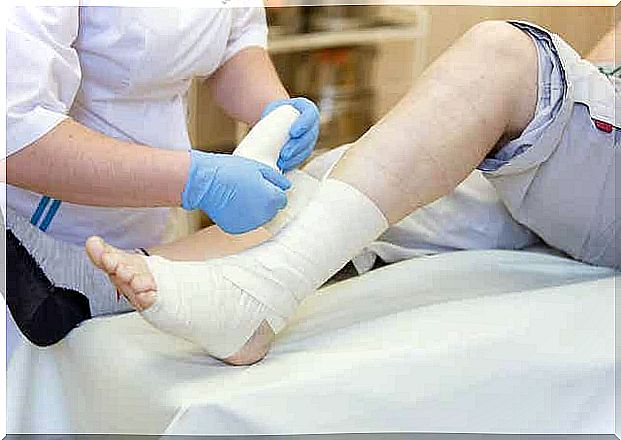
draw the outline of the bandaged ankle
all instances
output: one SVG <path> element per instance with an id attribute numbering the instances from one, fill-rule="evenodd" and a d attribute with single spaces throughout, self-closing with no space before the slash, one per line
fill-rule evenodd
<path id="1" fill-rule="evenodd" d="M 341 268 L 366 245 L 379 236 L 388 226 L 385 217 L 372 201 L 356 189 L 341 181 L 330 179 L 324 181 L 311 201 L 296 218 L 271 240 L 237 255 L 200 262 L 172 262 L 159 257 L 145 258 L 157 285 L 156 303 L 141 313 L 148 321 L 161 330 L 197 343 L 213 356 L 223 359 L 237 352 L 252 335 L 262 321 L 266 320 L 275 332 L 280 331 L 303 300 Z"/>
<path id="2" fill-rule="evenodd" d="M 146 261 L 157 285 L 155 305 L 140 313 L 154 326 L 166 332 L 199 344 L 211 355 L 222 359 L 237 353 L 265 319 L 276 333 L 283 328 L 302 300 L 314 291 L 388 227 L 386 219 L 372 201 L 356 189 L 341 181 L 328 179 L 320 184 L 317 180 L 299 171 L 294 171 L 287 174 L 294 185 L 288 194 L 288 205 L 265 227 L 273 234 L 280 230 L 271 240 L 237 255 L 200 262 L 172 262 L 159 257 L 147 257 Z M 290 126 L 300 113 L 288 105 L 276 109 L 256 125 L 237 148 L 234 154 L 257 160 L 275 168 L 280 149 L 287 139 Z"/>
<path id="3" fill-rule="evenodd" d="M 279 331 L 304 298 L 312 293 L 383 232 L 387 229 L 388 223 L 383 214 L 369 198 L 352 186 L 335 179 L 328 179 L 323 182 L 311 201 L 296 218 L 274 237 L 265 243 L 236 256 L 228 257 L 237 264 L 229 265 L 228 274 L 244 291 L 249 292 L 262 303 L 270 307 L 281 319 L 272 316 L 268 321 L 275 331 Z M 263 282 L 256 282 L 256 274 Z M 251 271 L 255 276 L 246 276 Z"/>
<path id="4" fill-rule="evenodd" d="M 273 236 L 296 217 L 310 201 L 320 186 L 320 181 L 299 170 L 291 170 L 286 175 L 292 184 L 291 188 L 286 192 L 287 198 L 287 205 L 283 209 L 279 211 L 275 217 L 266 224 L 262 226 Z"/>
<path id="5" fill-rule="evenodd" d="M 7 207 L 7 226 L 28 251 L 53 285 L 60 288 L 68 288 L 84 294 L 88 298 L 92 316 L 95 316 L 130 311 L 134 309 L 124 298 L 117 302 L 114 288 L 105 274 L 93 266 L 85 253 L 83 248 L 57 240 L 35 227 L 9 207 Z"/>
<path id="6" fill-rule="evenodd" d="M 157 285 L 156 302 L 149 308 L 140 312 L 145 319 L 157 328 L 165 332 L 198 344 L 209 354 L 220 359 L 224 359 L 236 353 L 252 335 L 269 312 L 265 306 L 231 282 L 223 273 L 225 268 L 211 260 L 203 262 L 173 262 L 158 256 L 153 256 L 145 258 Z"/>

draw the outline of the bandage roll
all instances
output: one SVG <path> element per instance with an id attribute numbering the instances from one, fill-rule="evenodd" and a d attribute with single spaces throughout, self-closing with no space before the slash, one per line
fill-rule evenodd
<path id="1" fill-rule="evenodd" d="M 260 162 L 278 170 L 277 163 L 281 150 L 289 138 L 290 128 L 300 115 L 297 109 L 289 105 L 283 105 L 275 109 L 257 123 L 237 147 L 233 154 Z M 298 170 L 291 170 L 286 175 L 293 185 L 287 192 L 288 205 L 282 210 L 269 222 L 262 227 L 274 235 L 286 225 L 309 201 L 319 184 L 317 180 Z"/>
<path id="2" fill-rule="evenodd" d="M 291 127 L 300 115 L 300 112 L 290 105 L 282 105 L 273 110 L 256 124 L 244 138 L 232 154 L 254 160 L 278 170 L 277 163 L 281 150 L 289 138 L 289 134 Z"/>

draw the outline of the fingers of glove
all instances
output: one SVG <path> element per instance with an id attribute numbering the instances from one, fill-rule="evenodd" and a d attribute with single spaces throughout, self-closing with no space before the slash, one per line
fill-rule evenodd
<path id="1" fill-rule="evenodd" d="M 319 124 L 319 110 L 313 101 L 303 97 L 296 97 L 298 98 L 276 100 L 269 103 L 264 109 L 261 117 L 263 118 L 276 108 L 286 104 L 290 105 L 297 109 L 301 114 L 291 127 L 290 136 L 294 138 L 300 137 L 314 126 Z"/>
<path id="2" fill-rule="evenodd" d="M 306 98 L 293 98 L 290 103 L 293 107 L 297 109 L 301 114 L 293 124 L 290 131 L 290 136 L 293 138 L 298 138 L 302 136 L 314 127 L 319 125 L 319 111 L 316 105 L 311 101 Z"/>
<path id="3" fill-rule="evenodd" d="M 276 170 L 270 167 L 263 167 L 259 169 L 261 174 L 267 181 L 276 186 L 282 190 L 286 190 L 291 187 L 291 183 L 288 178 Z"/>
<path id="4" fill-rule="evenodd" d="M 255 229 L 261 225 L 259 224 L 254 225 L 250 223 L 236 223 L 234 224 L 216 221 L 215 219 L 211 219 L 217 224 L 220 229 L 229 234 L 233 234 L 233 235 L 245 233 Z"/>
<path id="5" fill-rule="evenodd" d="M 316 142 L 319 134 L 319 126 L 314 126 L 302 136 L 298 138 L 290 138 L 283 147 L 278 158 L 281 159 L 285 162 L 287 162 L 295 156 L 308 149 L 308 147 L 314 148 Z"/>
<path id="6" fill-rule="evenodd" d="M 286 161 L 279 159 L 277 165 L 283 172 L 287 172 L 291 170 L 299 167 L 303 162 L 309 158 L 313 150 L 313 146 L 309 146 L 304 150 L 300 151 L 297 155 L 290 159 Z"/>
<path id="7" fill-rule="evenodd" d="M 284 191 L 266 182 L 265 181 L 266 189 L 268 195 L 269 193 L 267 207 L 268 205 L 268 210 L 266 213 L 268 217 L 266 221 L 271 219 L 277 212 L 279 210 L 284 208 L 287 204 L 287 199 L 286 195 Z"/>
<path id="8" fill-rule="evenodd" d="M 285 193 L 284 192 L 280 192 L 276 195 L 275 200 L 275 205 L 278 210 L 284 209 L 286 207 L 287 203 L 287 198 Z"/>
<path id="9" fill-rule="evenodd" d="M 262 192 L 261 196 L 251 201 L 248 200 L 242 201 L 217 212 L 210 218 L 225 232 L 231 234 L 241 234 L 256 229 L 273 217 L 278 210 L 272 207 L 274 196 L 271 189 L 278 189 L 267 182 L 263 181 L 262 185 L 270 186 Z"/>
<path id="10" fill-rule="evenodd" d="M 319 133 L 319 127 L 314 127 L 302 137 L 297 139 L 290 139 L 282 150 L 277 164 L 279 168 L 288 171 L 296 167 L 309 157 L 315 146 Z"/>

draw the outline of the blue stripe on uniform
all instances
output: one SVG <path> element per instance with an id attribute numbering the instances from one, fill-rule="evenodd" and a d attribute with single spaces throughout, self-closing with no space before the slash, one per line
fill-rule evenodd
<path id="1" fill-rule="evenodd" d="M 37 208 L 33 214 L 30 221 L 32 225 L 36 225 L 39 221 L 45 209 L 50 201 L 50 197 L 44 195 L 41 199 Z"/>
<path id="2" fill-rule="evenodd" d="M 41 230 L 45 232 L 48 228 L 50 224 L 58 210 L 60 206 L 61 202 L 60 200 L 54 200 L 45 218 L 42 222 L 39 227 Z"/>

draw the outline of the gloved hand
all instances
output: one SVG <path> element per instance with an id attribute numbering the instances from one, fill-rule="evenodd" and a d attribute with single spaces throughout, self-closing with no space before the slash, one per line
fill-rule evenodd
<path id="1" fill-rule="evenodd" d="M 286 206 L 287 199 L 284 192 L 292 185 L 285 176 L 268 166 L 250 159 L 226 154 L 216 154 L 192 150 L 189 174 L 182 196 L 182 207 L 189 210 L 201 209 L 222 229 L 227 233 L 238 234 L 255 229 L 272 219 L 278 211 Z"/>
<path id="2" fill-rule="evenodd" d="M 266 106 L 262 114 L 262 118 L 281 105 L 289 104 L 298 110 L 301 114 L 292 126 L 290 130 L 290 138 L 281 150 L 279 159 L 277 163 L 278 167 L 284 171 L 288 171 L 300 165 L 305 159 L 309 157 L 313 150 L 317 141 L 319 133 L 319 111 L 317 107 L 313 102 L 306 98 L 298 97 L 299 98 L 286 99 L 273 101 Z"/>

